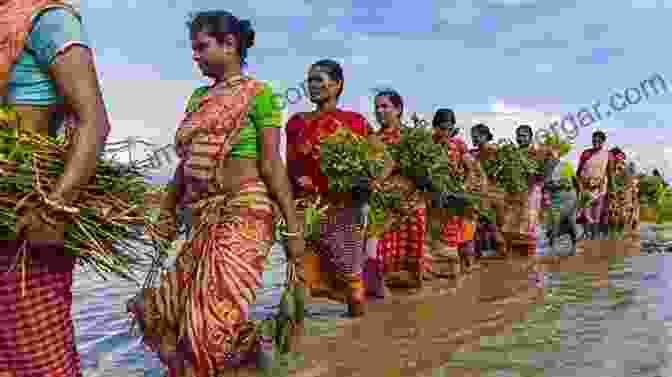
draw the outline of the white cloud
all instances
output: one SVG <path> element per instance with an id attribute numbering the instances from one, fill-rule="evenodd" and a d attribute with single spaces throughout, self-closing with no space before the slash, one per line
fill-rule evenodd
<path id="1" fill-rule="evenodd" d="M 553 69 L 553 65 L 549 63 L 538 63 L 535 68 L 537 73 L 552 73 Z"/>
<path id="2" fill-rule="evenodd" d="M 480 14 L 480 9 L 474 6 L 472 1 L 464 0 L 457 0 L 454 6 L 450 7 L 440 7 L 436 13 L 438 20 L 446 22 L 452 25 L 471 25 Z"/>

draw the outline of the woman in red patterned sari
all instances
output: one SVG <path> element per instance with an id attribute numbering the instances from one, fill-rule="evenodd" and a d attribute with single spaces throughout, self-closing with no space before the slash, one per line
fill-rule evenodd
<path id="1" fill-rule="evenodd" d="M 424 197 L 419 193 L 416 185 L 415 178 L 405 177 L 398 173 L 398 164 L 394 161 L 388 161 L 382 174 L 374 183 L 373 187 L 385 191 L 399 192 L 401 196 L 401 203 L 400 208 L 387 216 L 393 223 L 391 229 L 388 225 L 382 239 L 378 244 L 378 256 L 383 261 L 385 280 L 389 286 L 420 287 L 422 283 L 423 259 L 424 255 L 426 226 L 426 206 Z M 382 126 L 377 135 L 378 139 L 387 145 L 400 143 L 401 119 L 403 112 L 403 101 L 400 95 L 392 90 L 386 90 L 378 93 L 375 98 L 375 112 L 377 120 Z"/>
<path id="2" fill-rule="evenodd" d="M 312 112 L 298 113 L 292 116 L 287 124 L 287 163 L 290 179 L 297 197 L 308 197 L 311 201 L 319 196 L 328 202 L 330 207 L 326 217 L 321 223 L 319 244 L 314 246 L 320 255 L 321 285 L 328 295 L 348 304 L 349 316 L 359 316 L 364 314 L 366 297 L 362 276 L 365 254 L 366 211 L 362 206 L 355 205 L 353 197 L 329 192 L 327 178 L 320 173 L 320 142 L 322 138 L 330 136 L 340 128 L 348 128 L 356 134 L 364 137 L 368 136 L 369 124 L 363 116 L 357 113 L 338 109 L 337 102 L 343 90 L 344 80 L 342 68 L 337 62 L 330 60 L 320 60 L 311 66 L 307 80 L 310 98 L 317 108 Z M 312 289 L 312 295 L 319 295 L 323 289 Z"/>

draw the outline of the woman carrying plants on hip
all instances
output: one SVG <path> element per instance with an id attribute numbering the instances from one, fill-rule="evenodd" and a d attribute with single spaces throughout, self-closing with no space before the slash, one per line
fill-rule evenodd
<path id="1" fill-rule="evenodd" d="M 76 203 L 79 187 L 90 182 L 97 165 L 97 152 L 103 149 L 110 127 L 99 87 L 92 51 L 85 37 L 79 13 L 65 2 L 45 0 L 0 0 L 0 108 L 0 128 L 12 128 L 52 137 L 61 126 L 77 126 L 69 150 L 64 172 L 41 200 L 26 201 L 19 207 L 11 206 L 10 211 L 16 214 L 15 233 L 11 240 L 6 238 L 0 244 L 0 376 L 18 377 L 27 376 L 51 376 L 72 377 L 81 376 L 80 359 L 77 351 L 74 326 L 71 318 L 73 271 L 77 261 L 75 256 L 67 254 L 64 243 L 68 213 L 62 210 Z M 17 266 L 21 254 L 27 256 L 26 266 Z M 7 116 L 14 113 L 14 120 Z M 22 277 L 21 268 L 26 272 Z"/>
<path id="2" fill-rule="evenodd" d="M 417 178 L 404 176 L 399 169 L 399 162 L 389 157 L 382 175 L 376 178 L 372 185 L 375 190 L 390 193 L 397 193 L 400 198 L 400 204 L 397 210 L 387 212 L 385 217 L 388 221 L 382 241 L 378 243 L 378 253 L 383 262 L 385 278 L 387 285 L 401 287 L 420 287 L 422 283 L 423 259 L 424 255 L 426 228 L 426 209 L 425 198 L 420 194 L 418 187 L 426 185 L 426 177 Z M 376 119 L 382 127 L 376 136 L 384 144 L 389 147 L 399 145 L 401 138 L 403 103 L 402 97 L 395 90 L 386 90 L 378 93 L 374 99 Z"/>
<path id="3" fill-rule="evenodd" d="M 280 113 L 268 85 L 241 73 L 248 50 L 254 44 L 254 32 L 249 21 L 239 19 L 225 11 L 198 12 L 188 24 L 194 60 L 205 75 L 213 80 L 212 85 L 197 89 L 189 101 L 185 118 L 176 131 L 175 144 L 181 161 L 169 194 L 162 205 L 162 216 L 174 239 L 175 205 L 192 208 L 193 230 L 190 239 L 180 251 L 174 271 L 161 276 L 159 288 L 146 288 L 128 303 L 128 309 L 139 321 L 145 344 L 155 351 L 170 370 L 170 376 L 197 376 L 226 375 L 242 365 L 259 351 L 260 339 L 250 315 L 250 308 L 260 285 L 264 264 L 273 243 L 274 208 L 279 206 L 289 228 L 288 258 L 292 263 L 303 254 L 304 242 L 295 210 L 285 167 L 280 156 Z"/>
<path id="4" fill-rule="evenodd" d="M 485 174 L 482 164 L 486 160 L 494 158 L 496 147 L 492 144 L 493 136 L 489 128 L 484 124 L 477 124 L 471 128 L 471 137 L 474 147 L 467 153 L 465 161 L 467 162 L 469 176 L 465 183 L 465 189 L 469 192 L 480 194 L 481 197 L 479 221 L 477 228 L 477 252 L 482 257 L 491 257 L 496 255 L 497 251 L 497 227 L 496 210 L 498 197 L 492 195 L 494 184 Z"/>
<path id="5" fill-rule="evenodd" d="M 321 173 L 328 167 L 322 166 L 320 151 L 322 142 L 326 139 L 345 132 L 354 138 L 359 137 L 366 138 L 369 130 L 369 124 L 363 116 L 357 113 L 338 109 L 337 102 L 343 90 L 344 78 L 340 64 L 331 60 L 320 60 L 310 67 L 307 78 L 310 100 L 317 106 L 313 112 L 298 113 L 292 116 L 287 123 L 287 157 L 290 179 L 297 197 L 323 198 L 330 208 L 322 220 L 320 228 L 320 239 L 317 251 L 320 257 L 321 289 L 313 289 L 311 293 L 320 296 L 322 289 L 333 298 L 346 302 L 350 316 L 360 316 L 364 314 L 366 296 L 362 278 L 363 266 L 365 261 L 366 201 L 366 192 L 368 188 L 368 182 L 365 178 L 351 184 L 352 190 L 329 190 L 337 177 L 329 177 Z"/>
<path id="6" fill-rule="evenodd" d="M 475 260 L 476 254 L 474 235 L 477 218 L 477 208 L 466 208 L 445 216 L 441 216 L 441 224 L 440 239 L 446 246 L 458 249 L 460 259 L 468 271 L 478 266 Z M 466 142 L 459 134 L 459 130 L 456 126 L 455 113 L 449 109 L 439 109 L 435 114 L 432 124 L 433 128 L 433 138 L 435 143 L 443 145 L 446 149 L 448 156 L 450 175 L 461 178 L 463 188 L 468 175 L 467 165 L 465 158 L 468 148 Z M 447 209 L 440 209 L 440 213 L 445 215 Z"/>
<path id="7" fill-rule="evenodd" d="M 607 198 L 609 233 L 610 237 L 618 238 L 622 238 L 627 225 L 627 230 L 632 230 L 639 218 L 639 214 L 637 210 L 638 198 L 639 193 L 634 174 L 627 174 L 626 169 L 626 154 L 619 148 L 613 148 L 609 151 L 610 157 L 607 169 L 608 174 L 608 200 Z"/>

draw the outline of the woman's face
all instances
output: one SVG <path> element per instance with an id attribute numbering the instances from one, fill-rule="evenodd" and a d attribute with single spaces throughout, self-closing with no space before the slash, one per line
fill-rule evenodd
<path id="1" fill-rule="evenodd" d="M 482 130 L 478 129 L 472 129 L 471 133 L 472 141 L 473 145 L 478 147 L 487 143 L 487 133 Z"/>
<path id="2" fill-rule="evenodd" d="M 340 89 L 343 82 L 331 79 L 326 69 L 319 66 L 313 66 L 308 73 L 307 82 L 307 86 L 311 102 L 316 103 L 320 103 L 328 100 L 337 98 Z"/>
<path id="3" fill-rule="evenodd" d="M 233 64 L 240 64 L 237 51 L 235 38 L 231 35 L 226 36 L 222 44 L 218 43 L 214 36 L 202 31 L 192 34 L 192 45 L 193 59 L 196 63 L 204 75 L 208 77 L 215 77 L 220 73 L 225 71 L 227 67 Z"/>
<path id="4" fill-rule="evenodd" d="M 601 148 L 606 140 L 604 138 L 601 134 L 594 134 L 592 137 L 592 141 L 594 148 Z"/>
<path id="5" fill-rule="evenodd" d="M 393 124 L 394 121 L 399 119 L 401 112 L 392 102 L 388 96 L 382 95 L 376 97 L 374 101 L 376 119 L 379 124 L 384 127 Z"/>

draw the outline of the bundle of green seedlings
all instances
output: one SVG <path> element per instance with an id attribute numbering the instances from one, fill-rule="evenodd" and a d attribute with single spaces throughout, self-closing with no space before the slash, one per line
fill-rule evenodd
<path id="1" fill-rule="evenodd" d="M 339 129 L 331 136 L 324 138 L 320 144 L 320 173 L 328 178 L 330 192 L 352 192 L 353 187 L 352 183 L 354 177 L 367 177 L 372 178 L 381 175 L 384 167 L 384 160 L 380 150 L 368 142 L 366 138 L 360 136 L 347 129 Z"/>
<path id="2" fill-rule="evenodd" d="M 445 148 L 441 145 L 433 142 L 431 130 L 420 127 L 402 126 L 399 144 L 388 145 L 390 156 L 398 163 L 400 174 L 407 177 L 429 177 L 432 183 L 431 191 L 439 193 L 453 193 L 466 195 L 464 189 L 465 176 L 451 174 L 449 157 Z M 470 198 L 470 205 L 476 204 L 478 198 L 474 196 Z"/>
<path id="3" fill-rule="evenodd" d="M 495 158 L 482 161 L 482 165 L 486 175 L 494 179 L 498 188 L 508 193 L 521 193 L 528 190 L 529 178 L 535 176 L 543 176 L 543 170 L 541 165 L 537 161 L 530 158 L 526 150 L 519 148 L 519 146 L 509 139 L 505 139 L 497 144 Z"/>
<path id="4" fill-rule="evenodd" d="M 141 172 L 104 160 L 99 160 L 94 177 L 89 184 L 79 187 L 76 201 L 70 204 L 77 212 L 57 215 L 67 217 L 59 219 L 65 223 L 64 241 L 65 253 L 76 257 L 80 265 L 91 268 L 104 278 L 110 273 L 132 281 L 137 281 L 134 272 L 150 254 L 138 245 L 147 241 L 143 228 L 145 224 L 144 197 L 147 187 Z M 17 213 L 15 209 L 25 203 L 39 203 L 42 195 L 46 195 L 64 173 L 68 146 L 64 137 L 53 138 L 15 129 L 0 129 L 0 203 L 0 238 L 5 239 L 17 239 L 16 228 Z M 25 268 L 29 254 L 21 257 L 20 268 Z"/>

